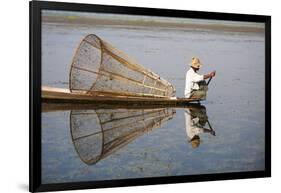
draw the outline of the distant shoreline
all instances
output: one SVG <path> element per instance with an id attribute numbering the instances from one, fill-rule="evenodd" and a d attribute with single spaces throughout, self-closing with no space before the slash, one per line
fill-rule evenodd
<path id="1" fill-rule="evenodd" d="M 154 21 L 132 20 L 118 20 L 108 19 L 94 18 L 74 16 L 55 16 L 47 15 L 49 16 L 44 15 L 43 17 L 42 15 L 42 23 L 62 23 L 80 25 L 85 25 L 89 26 L 94 25 L 102 25 L 115 26 L 119 25 L 130 26 L 138 26 L 151 27 L 174 28 L 200 29 L 211 30 L 230 32 L 259 33 L 264 33 L 265 29 L 261 27 L 243 26 L 232 26 L 221 24 L 203 24 L 185 23 L 163 22 Z"/>

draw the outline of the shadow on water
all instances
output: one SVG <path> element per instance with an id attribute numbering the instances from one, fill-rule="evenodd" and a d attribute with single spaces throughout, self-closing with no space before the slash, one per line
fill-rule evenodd
<path id="1" fill-rule="evenodd" d="M 207 133 L 215 135 L 215 132 L 212 128 L 208 120 L 205 106 L 197 104 L 192 104 L 194 105 L 170 107 L 167 108 L 155 106 L 156 107 L 136 108 L 122 107 L 84 109 L 83 107 L 75 106 L 77 108 L 71 107 L 70 118 L 70 129 L 72 141 L 79 158 L 85 163 L 89 165 L 95 164 L 101 160 L 121 149 L 139 137 L 161 127 L 173 118 L 174 115 L 179 108 L 184 109 L 186 132 L 187 137 L 189 142 L 193 148 L 199 147 L 200 143 L 200 135 Z M 66 106 L 60 107 L 61 108 L 66 109 Z M 55 110 L 53 106 L 51 110 Z"/>

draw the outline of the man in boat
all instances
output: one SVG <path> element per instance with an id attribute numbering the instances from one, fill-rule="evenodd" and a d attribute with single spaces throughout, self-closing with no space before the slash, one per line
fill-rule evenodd
<path id="1" fill-rule="evenodd" d="M 209 124 L 210 128 L 211 129 L 205 128 L 204 127 L 205 123 L 209 120 L 207 120 L 207 115 L 200 111 L 200 109 L 194 109 L 193 111 L 190 109 L 185 109 L 185 117 L 186 129 L 186 133 L 188 138 L 188 142 L 191 144 L 192 148 L 196 148 L 199 147 L 201 140 L 200 142 L 200 137 L 199 135 L 203 133 L 208 133 L 214 136 L 215 136 L 215 132 L 211 127 Z M 196 111 L 198 112 L 193 112 Z"/>
<path id="2" fill-rule="evenodd" d="M 202 65 L 200 62 L 199 58 L 193 57 L 190 65 L 190 69 L 188 70 L 186 74 L 186 78 L 185 93 L 184 93 L 186 98 L 200 98 L 198 99 L 204 98 L 205 95 L 206 97 L 207 86 L 206 82 L 204 80 L 214 77 L 216 75 L 216 71 L 211 72 L 205 75 L 201 75 L 197 73 L 201 67 Z"/>

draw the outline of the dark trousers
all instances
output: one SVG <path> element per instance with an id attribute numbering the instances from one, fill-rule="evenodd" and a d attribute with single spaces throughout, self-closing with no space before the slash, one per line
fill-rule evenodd
<path id="1" fill-rule="evenodd" d="M 205 100 L 207 96 L 208 85 L 207 84 L 205 80 L 203 81 L 198 82 L 199 88 L 198 90 L 193 90 L 191 93 L 190 99 L 191 98 L 197 98 L 195 99 Z"/>

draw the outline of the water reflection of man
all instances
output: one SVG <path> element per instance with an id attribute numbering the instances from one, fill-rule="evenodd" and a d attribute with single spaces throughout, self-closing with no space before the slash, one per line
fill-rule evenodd
<path id="1" fill-rule="evenodd" d="M 215 136 L 215 132 L 213 129 L 209 129 L 205 128 L 204 127 L 200 122 L 200 121 L 199 117 L 196 117 L 192 115 L 189 109 L 186 109 L 185 112 L 186 130 L 186 131 L 188 138 L 188 142 L 191 144 L 192 148 L 196 148 L 199 147 L 200 143 L 200 139 L 199 134 L 204 133 L 209 133 L 214 136 Z"/>
<path id="2" fill-rule="evenodd" d="M 216 71 L 211 72 L 205 75 L 201 75 L 197 73 L 201 67 L 202 65 L 200 62 L 199 58 L 193 57 L 190 65 L 190 69 L 188 70 L 186 74 L 186 78 L 185 93 L 184 93 L 186 98 L 189 98 L 195 95 L 196 93 L 196 91 L 200 90 L 200 82 L 202 82 L 207 79 L 210 78 L 214 77 L 216 75 Z"/>

